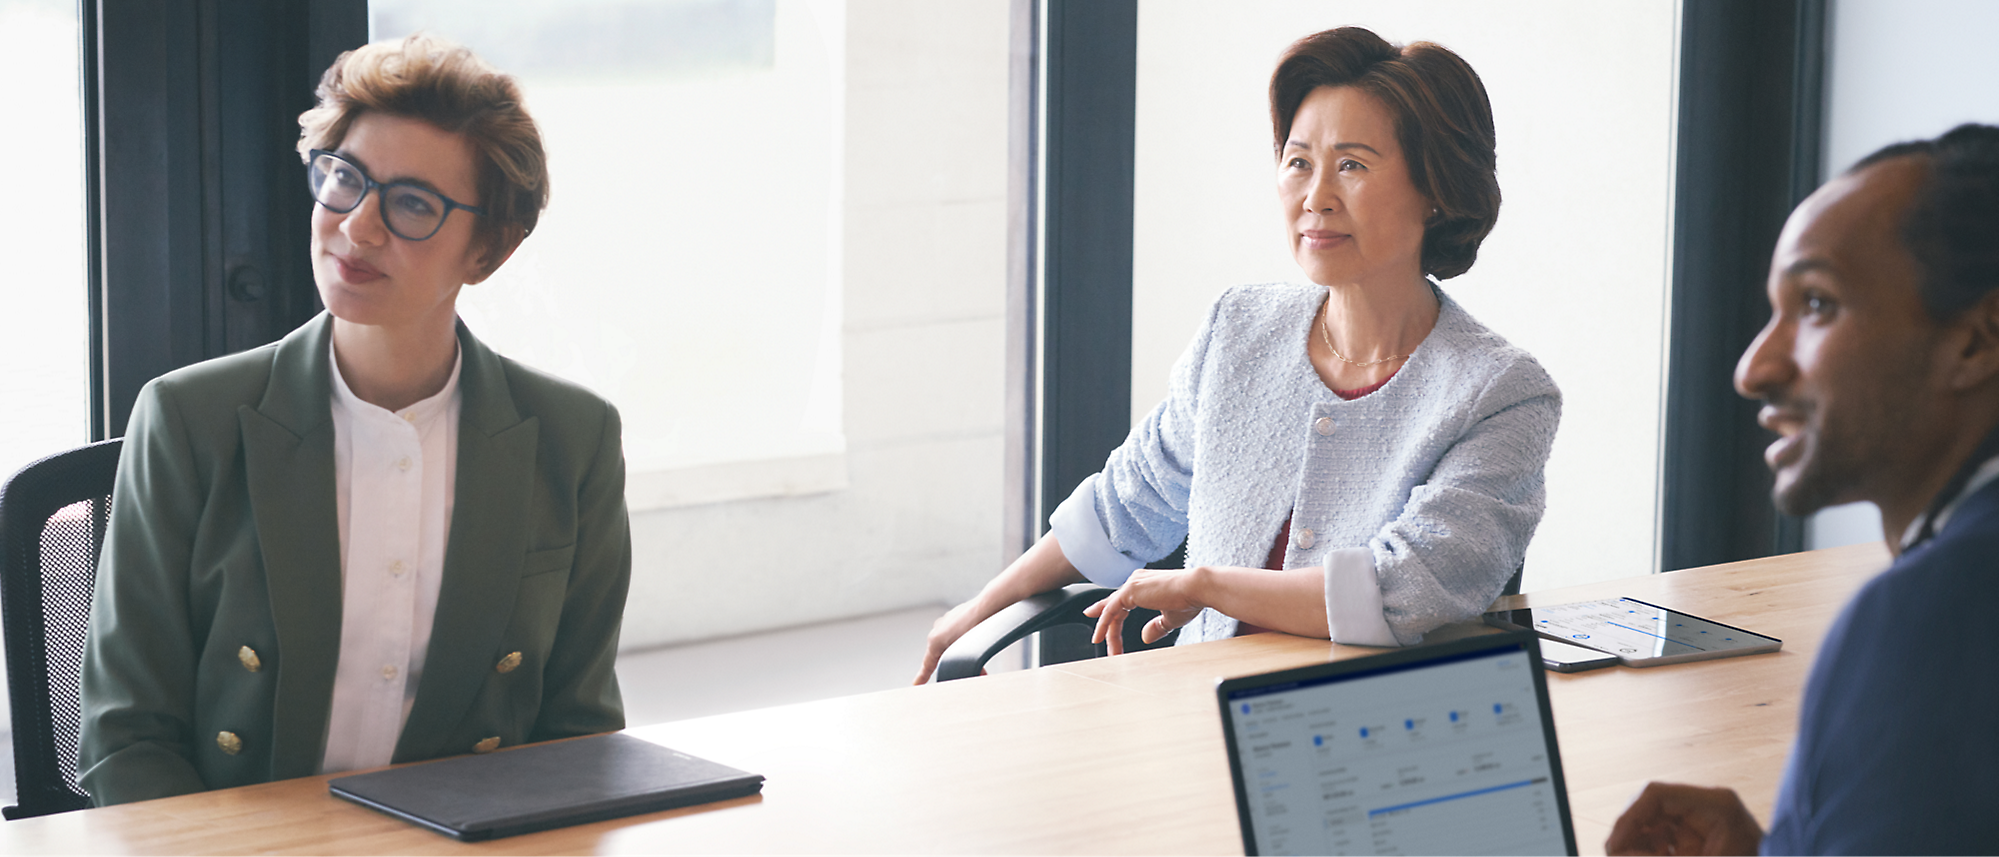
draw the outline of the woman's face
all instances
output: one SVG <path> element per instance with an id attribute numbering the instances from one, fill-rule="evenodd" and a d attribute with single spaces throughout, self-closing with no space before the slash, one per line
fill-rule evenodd
<path id="1" fill-rule="evenodd" d="M 453 210 L 437 233 L 423 241 L 409 241 L 388 231 L 380 214 L 380 189 L 369 191 L 357 207 L 344 215 L 315 204 L 313 213 L 311 250 L 314 275 L 322 302 L 335 317 L 350 323 L 394 328 L 436 326 L 449 328 L 455 317 L 455 298 L 462 284 L 480 282 L 489 272 L 482 246 L 474 240 L 476 214 Z M 466 205 L 478 205 L 473 148 L 463 136 L 441 130 L 420 120 L 366 111 L 354 120 L 336 152 L 360 167 L 377 182 L 407 181 L 422 185 Z"/>
<path id="2" fill-rule="evenodd" d="M 1278 198 L 1295 260 L 1313 282 L 1328 286 L 1357 285 L 1413 280 L 1421 278 L 1421 247 L 1431 203 L 1414 188 L 1396 133 L 1394 117 L 1376 98 L 1356 88 L 1324 86 L 1311 91 L 1299 106 L 1279 161 L 1277 177 Z"/>

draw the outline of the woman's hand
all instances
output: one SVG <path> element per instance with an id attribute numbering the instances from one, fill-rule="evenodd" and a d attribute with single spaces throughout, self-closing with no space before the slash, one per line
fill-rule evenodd
<path id="1" fill-rule="evenodd" d="M 1733 789 L 1651 782 L 1619 818 L 1604 846 L 1608 854 L 1663 854 L 1746 855 L 1758 853 L 1764 832 Z"/>
<path id="2" fill-rule="evenodd" d="M 1122 628 L 1125 617 L 1135 606 L 1162 611 L 1141 630 L 1141 638 L 1149 644 L 1191 621 L 1203 608 L 1211 608 L 1242 621 L 1270 630 L 1323 639 L 1329 637 L 1324 587 L 1325 571 L 1320 567 L 1297 568 L 1278 572 L 1257 568 L 1201 566 L 1187 570 L 1137 570 L 1117 592 L 1083 612 L 1099 619 L 1092 642 L 1108 642 L 1111 654 L 1122 654 Z"/>
<path id="3" fill-rule="evenodd" d="M 1186 624 L 1209 605 L 1201 595 L 1207 588 L 1211 570 L 1203 566 L 1192 569 L 1166 570 L 1139 569 L 1113 594 L 1084 610 L 1084 615 L 1098 619 L 1092 639 L 1093 643 L 1108 643 L 1110 655 L 1123 654 L 1123 624 L 1131 610 L 1140 607 L 1160 611 L 1160 615 L 1147 623 L 1141 630 L 1141 637 L 1145 643 L 1154 643 L 1173 630 Z"/>
<path id="4" fill-rule="evenodd" d="M 954 642 L 1003 607 L 989 608 L 982 603 L 983 596 L 973 598 L 954 607 L 934 622 L 926 640 L 926 650 L 921 667 L 912 684 L 920 685 L 929 681 L 944 653 Z"/>
<path id="5" fill-rule="evenodd" d="M 946 650 L 972 628 L 1003 609 L 1031 595 L 1083 581 L 1084 577 L 1065 557 L 1056 538 L 1051 534 L 1042 538 L 992 581 L 975 597 L 953 608 L 935 622 L 927 637 L 925 654 L 919 671 L 912 684 L 919 685 L 928 682 Z"/>

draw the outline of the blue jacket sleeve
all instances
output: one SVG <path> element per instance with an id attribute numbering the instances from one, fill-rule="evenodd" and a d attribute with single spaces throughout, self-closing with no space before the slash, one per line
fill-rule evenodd
<path id="1" fill-rule="evenodd" d="M 1384 617 L 1400 645 L 1415 645 L 1431 629 L 1479 615 L 1494 599 L 1521 564 L 1545 508 L 1544 472 L 1560 419 L 1560 395 L 1551 384 L 1495 384 L 1493 389 L 1528 391 L 1522 396 L 1490 394 L 1475 405 L 1476 420 L 1443 455 L 1427 478 L 1412 489 L 1403 511 L 1369 541 L 1381 590 Z"/>
<path id="2" fill-rule="evenodd" d="M 1201 377 L 1221 301 L 1214 303 L 1193 340 L 1173 368 L 1168 396 L 1153 408 L 1109 456 L 1101 472 L 1086 479 L 1051 517 L 1051 531 L 1062 545 L 1066 558 L 1094 583 L 1118 587 L 1136 568 L 1169 555 L 1185 540 L 1188 530 L 1188 503 L 1193 483 L 1194 434 L 1200 417 Z"/>

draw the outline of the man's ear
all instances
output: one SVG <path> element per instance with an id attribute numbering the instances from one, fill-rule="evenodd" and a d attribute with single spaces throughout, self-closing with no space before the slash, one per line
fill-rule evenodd
<path id="1" fill-rule="evenodd" d="M 1999 291 L 1994 291 L 1965 311 L 1953 326 L 1962 346 L 1956 350 L 1948 379 L 1952 390 L 1965 391 L 1991 384 L 1999 377 Z"/>
<path id="2" fill-rule="evenodd" d="M 511 256 L 525 238 L 525 230 L 516 224 L 504 227 L 498 236 L 489 241 L 481 242 L 485 247 L 474 247 L 475 257 L 466 284 L 475 285 L 482 282 L 498 270 Z"/>

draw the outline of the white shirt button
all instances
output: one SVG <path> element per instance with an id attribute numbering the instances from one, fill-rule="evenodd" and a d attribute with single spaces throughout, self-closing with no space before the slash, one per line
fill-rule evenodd
<path id="1" fill-rule="evenodd" d="M 414 412 L 407 411 L 400 415 L 405 421 L 413 423 L 415 419 L 415 415 Z"/>
<path id="2" fill-rule="evenodd" d="M 1316 539 L 1315 534 L 1308 528 L 1299 528 L 1295 533 L 1294 541 L 1301 548 L 1309 549 L 1314 546 Z"/>
<path id="3" fill-rule="evenodd" d="M 394 665 L 384 665 L 381 670 L 381 675 L 385 681 L 393 681 L 399 673 L 398 668 Z"/>
<path id="4" fill-rule="evenodd" d="M 408 456 L 404 456 L 396 462 L 396 466 L 399 471 L 408 472 L 412 465 L 412 461 Z"/>
<path id="5" fill-rule="evenodd" d="M 1332 434 L 1334 429 L 1334 424 L 1330 417 L 1320 417 L 1314 421 L 1313 426 L 1316 433 L 1323 436 L 1328 436 Z"/>
<path id="6" fill-rule="evenodd" d="M 388 570 L 392 576 L 400 577 L 406 572 L 406 566 L 404 562 L 400 560 L 396 560 L 389 564 Z"/>

